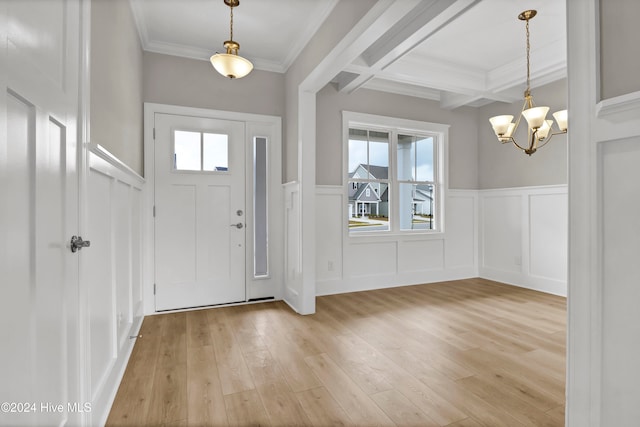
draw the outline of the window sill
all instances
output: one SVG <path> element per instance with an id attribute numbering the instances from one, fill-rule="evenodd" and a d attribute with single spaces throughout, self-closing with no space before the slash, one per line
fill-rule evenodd
<path id="1" fill-rule="evenodd" d="M 414 241 L 437 240 L 445 240 L 445 233 L 442 231 L 429 231 L 419 232 L 407 231 L 405 232 L 399 231 L 393 232 L 359 232 L 356 234 L 347 232 L 347 240 L 352 243 L 367 242 L 379 242 L 402 241 Z"/>

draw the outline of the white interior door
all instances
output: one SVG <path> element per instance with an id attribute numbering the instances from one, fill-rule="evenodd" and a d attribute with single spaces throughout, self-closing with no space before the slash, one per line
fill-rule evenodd
<path id="1" fill-rule="evenodd" d="M 245 301 L 246 294 L 245 287 L 245 126 L 242 122 L 157 113 L 155 117 L 155 263 L 156 309 L 158 311 Z"/>
<path id="2" fill-rule="evenodd" d="M 79 27 L 80 21 L 79 2 L 60 0 L 0 2 L 0 33 L 3 49 L 0 55 L 0 198 L 0 275 L 2 294 L 0 305 L 2 350 L 0 354 L 0 401 L 10 403 L 0 413 L 0 425 L 56 425 L 79 424 L 79 408 L 68 404 L 79 400 L 78 353 L 78 254 L 70 251 L 69 239 L 78 229 L 77 132 Z"/>

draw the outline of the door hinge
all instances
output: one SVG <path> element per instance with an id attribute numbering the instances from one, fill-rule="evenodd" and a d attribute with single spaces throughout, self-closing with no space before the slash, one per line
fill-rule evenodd
<path id="1" fill-rule="evenodd" d="M 154 204 L 153 209 L 153 216 L 155 219 L 156 213 L 156 208 Z"/>
<path id="2" fill-rule="evenodd" d="M 153 294 L 156 295 L 156 285 L 154 282 L 153 289 Z"/>
<path id="3" fill-rule="evenodd" d="M 154 126 L 153 131 L 153 138 L 155 141 L 156 137 L 156 130 Z"/>

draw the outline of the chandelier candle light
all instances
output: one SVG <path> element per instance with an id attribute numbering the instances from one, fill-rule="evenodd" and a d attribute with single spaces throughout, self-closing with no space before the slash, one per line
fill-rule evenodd
<path id="1" fill-rule="evenodd" d="M 232 79 L 237 78 L 241 78 L 247 75 L 252 71 L 253 67 L 252 63 L 238 54 L 240 44 L 233 40 L 233 8 L 239 6 L 239 0 L 224 0 L 225 4 L 230 7 L 230 39 L 224 42 L 223 45 L 226 49 L 226 53 L 217 53 L 211 56 L 210 60 L 214 68 L 221 74 Z"/>
<path id="2" fill-rule="evenodd" d="M 527 70 L 526 89 L 524 93 L 524 103 L 520 115 L 514 124 L 512 121 L 514 116 L 510 115 L 502 115 L 493 117 L 489 119 L 494 131 L 500 142 L 505 143 L 511 142 L 529 156 L 548 143 L 553 135 L 562 134 L 567 134 L 568 124 L 567 110 L 562 110 L 554 113 L 553 115 L 557 122 L 559 130 L 557 133 L 552 130 L 553 120 L 547 120 L 546 116 L 549 110 L 547 106 L 536 107 L 533 101 L 530 89 L 530 53 L 529 30 L 529 20 L 536 16 L 536 10 L 527 10 L 518 15 L 518 19 L 526 21 L 526 48 Z M 527 134 L 528 146 L 522 146 L 518 144 L 514 136 L 523 115 L 528 124 L 528 130 Z"/>

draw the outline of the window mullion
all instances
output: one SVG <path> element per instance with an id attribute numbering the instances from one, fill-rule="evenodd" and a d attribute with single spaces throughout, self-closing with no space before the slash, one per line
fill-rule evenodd
<path id="1" fill-rule="evenodd" d="M 396 233 L 399 229 L 399 208 L 397 198 L 399 189 L 398 178 L 398 166 L 397 162 L 398 138 L 399 134 L 397 130 L 392 130 L 390 133 L 390 151 L 391 149 L 390 164 L 389 185 L 391 190 L 389 203 L 390 207 L 390 230 Z"/>

